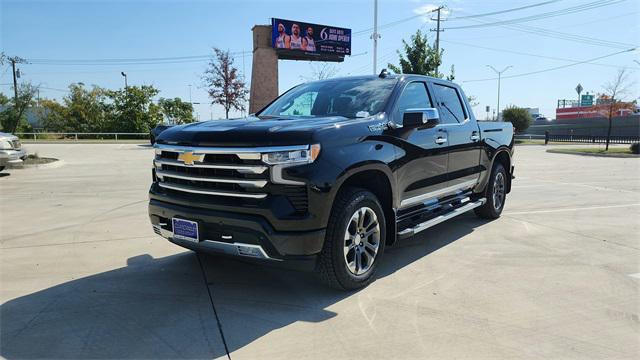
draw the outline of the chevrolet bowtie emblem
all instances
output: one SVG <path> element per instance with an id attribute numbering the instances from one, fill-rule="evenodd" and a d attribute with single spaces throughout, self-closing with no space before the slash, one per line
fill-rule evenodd
<path id="1" fill-rule="evenodd" d="M 194 162 L 202 162 L 204 155 L 200 154 L 194 154 L 194 153 L 190 151 L 185 151 L 187 152 L 180 153 L 178 157 L 178 160 L 183 162 L 186 165 L 194 165 Z"/>

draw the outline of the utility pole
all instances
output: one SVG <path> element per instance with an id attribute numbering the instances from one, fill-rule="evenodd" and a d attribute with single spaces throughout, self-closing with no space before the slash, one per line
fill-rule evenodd
<path id="1" fill-rule="evenodd" d="M 436 64 L 435 72 L 436 78 L 438 75 L 438 70 L 440 61 L 441 63 L 440 55 L 440 48 L 439 44 L 440 40 L 440 35 L 439 37 L 440 32 L 445 31 L 440 29 L 441 17 L 441 12 L 444 8 L 444 6 L 441 6 L 431 11 L 433 12 L 437 12 L 437 17 L 436 21 L 437 21 L 436 29 L 430 29 L 430 31 L 434 31 L 436 32 L 436 36 L 435 47 L 436 53 L 439 60 Z"/>
<path id="2" fill-rule="evenodd" d="M 14 104 L 17 104 L 18 98 L 17 80 L 16 71 L 16 66 L 15 68 L 16 62 L 16 58 L 14 57 L 12 58 L 10 58 L 10 59 L 12 66 L 13 75 L 14 95 Z"/>
<path id="3" fill-rule="evenodd" d="M 378 32 L 378 0 L 374 0 L 374 24 L 373 35 L 372 33 L 371 37 L 373 40 L 373 74 L 377 76 L 377 44 L 379 37 L 380 39 L 380 35 Z"/>
<path id="4" fill-rule="evenodd" d="M 501 71 L 499 71 L 492 66 L 490 65 L 485 65 L 488 67 L 498 74 L 498 81 L 497 102 L 497 106 L 496 110 L 498 115 L 498 119 L 496 120 L 499 120 L 500 114 L 500 96 L 501 78 L 501 74 L 503 73 L 507 70 L 513 66 L 510 65 L 506 67 Z"/>

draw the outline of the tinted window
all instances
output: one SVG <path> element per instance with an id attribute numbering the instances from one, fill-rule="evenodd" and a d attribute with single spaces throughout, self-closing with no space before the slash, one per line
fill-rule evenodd
<path id="1" fill-rule="evenodd" d="M 431 102 L 428 95 L 425 84 L 422 82 L 412 82 L 406 86 L 403 92 L 398 101 L 398 111 L 400 118 L 405 111 L 409 109 L 428 108 L 432 107 Z"/>
<path id="2" fill-rule="evenodd" d="M 441 122 L 446 124 L 463 122 L 466 116 L 459 93 L 455 88 L 439 84 L 433 84 L 439 106 Z"/>
<path id="3" fill-rule="evenodd" d="M 315 100 L 317 96 L 317 92 L 308 92 L 302 94 L 294 99 L 292 105 L 285 110 L 280 112 L 279 115 L 289 115 L 310 116 Z"/>
<path id="4" fill-rule="evenodd" d="M 329 80 L 309 83 L 301 85 L 287 92 L 258 114 L 259 117 L 276 117 L 280 116 L 297 117 L 341 116 L 349 118 L 364 117 L 375 115 L 383 110 L 397 81 L 396 79 L 365 78 L 367 79 L 351 79 Z"/>

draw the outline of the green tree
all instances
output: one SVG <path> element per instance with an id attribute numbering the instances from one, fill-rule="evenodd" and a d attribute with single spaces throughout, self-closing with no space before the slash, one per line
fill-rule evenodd
<path id="1" fill-rule="evenodd" d="M 429 43 L 426 36 L 418 29 L 415 34 L 410 37 L 409 43 L 403 39 L 404 54 L 398 50 L 399 62 L 399 66 L 389 63 L 388 66 L 393 72 L 400 74 L 414 74 L 425 75 L 439 78 L 443 78 L 444 74 L 435 71 L 442 64 L 442 57 L 444 50 L 440 49 L 439 53 Z M 452 64 L 450 74 L 446 79 L 451 80 L 455 79 L 454 68 Z"/>
<path id="2" fill-rule="evenodd" d="M 503 110 L 502 115 L 502 120 L 512 123 L 514 128 L 517 133 L 521 133 L 529 127 L 532 119 L 528 111 L 524 108 L 514 106 L 510 106 Z"/>
<path id="3" fill-rule="evenodd" d="M 76 130 L 67 127 L 68 112 L 66 107 L 62 104 L 55 100 L 45 99 L 40 100 L 39 115 L 42 120 L 43 126 L 47 131 L 58 132 L 72 132 Z"/>
<path id="4" fill-rule="evenodd" d="M 18 97 L 15 99 L 13 98 L 5 104 L 5 109 L 0 114 L 0 124 L 3 130 L 12 133 L 19 131 L 30 130 L 31 126 L 27 123 L 25 115 L 28 108 L 33 105 L 35 94 L 39 91 L 37 87 L 29 83 L 23 83 L 18 86 Z"/>
<path id="5" fill-rule="evenodd" d="M 158 124 L 162 122 L 162 113 L 160 107 L 152 102 L 152 98 L 160 92 L 152 86 L 142 85 L 144 86 L 128 86 L 125 90 L 107 91 L 107 97 L 112 102 L 106 107 L 108 114 L 108 127 L 110 131 L 119 132 L 147 132 Z"/>
<path id="6" fill-rule="evenodd" d="M 99 132 L 104 131 L 108 126 L 108 114 L 107 92 L 105 89 L 95 86 L 90 89 L 86 88 L 83 83 L 78 83 L 69 85 L 69 92 L 63 99 L 62 103 L 52 100 L 43 100 L 40 102 L 41 114 L 45 128 L 50 131 L 67 132 Z"/>
<path id="7" fill-rule="evenodd" d="M 177 98 L 171 99 L 160 98 L 158 104 L 160 107 L 162 114 L 167 122 L 173 124 L 183 124 L 190 123 L 194 121 L 193 112 L 193 106 L 191 103 L 182 101 L 181 99 L 176 97 Z"/>

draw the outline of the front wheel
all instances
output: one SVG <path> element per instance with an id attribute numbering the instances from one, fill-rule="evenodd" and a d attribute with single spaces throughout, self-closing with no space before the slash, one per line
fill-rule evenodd
<path id="1" fill-rule="evenodd" d="M 341 192 L 336 198 L 328 224 L 325 242 L 318 261 L 316 272 L 321 281 L 330 286 L 342 290 L 348 290 L 360 288 L 367 285 L 373 280 L 375 272 L 383 253 L 385 242 L 386 229 L 383 209 L 375 195 L 363 189 L 349 188 Z"/>
<path id="2" fill-rule="evenodd" d="M 506 200 L 507 178 L 507 173 L 503 165 L 499 163 L 496 163 L 493 168 L 490 178 L 485 190 L 484 195 L 486 199 L 486 204 L 475 209 L 475 213 L 480 217 L 486 219 L 495 219 L 501 216 Z"/>

